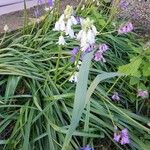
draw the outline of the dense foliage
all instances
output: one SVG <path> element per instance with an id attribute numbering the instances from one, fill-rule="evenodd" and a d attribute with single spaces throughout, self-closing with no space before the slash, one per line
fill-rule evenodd
<path id="1" fill-rule="evenodd" d="M 150 48 L 144 47 L 141 41 L 135 33 L 118 34 L 118 29 L 123 22 L 114 19 L 115 10 L 109 8 L 104 2 L 98 6 L 94 3 L 90 1 L 85 4 L 84 10 L 79 4 L 76 11 L 76 15 L 84 18 L 88 17 L 93 20 L 98 32 L 96 36 L 96 45 L 93 50 L 85 54 L 79 69 L 78 79 L 78 83 L 69 82 L 70 77 L 78 70 L 78 65 L 70 60 L 72 56 L 72 49 L 80 45 L 79 41 L 65 36 L 66 44 L 62 45 L 56 44 L 61 33 L 53 30 L 55 23 L 59 18 L 57 9 L 48 12 L 43 20 L 39 23 L 34 23 L 24 28 L 23 31 L 19 31 L 12 33 L 6 33 L 1 37 L 0 54 L 0 144 L 2 149 L 10 150 L 14 149 L 19 150 L 70 150 L 79 149 L 87 145 L 95 150 L 105 149 L 150 150 L 150 101 L 147 94 L 145 97 L 138 95 L 139 90 L 149 91 L 150 80 Z M 117 127 L 121 132 L 124 128 L 128 129 L 130 143 L 123 145 L 113 139 L 114 133 Z M 95 61 L 93 57 L 98 45 L 103 43 L 107 44 L 109 48 L 103 55 L 106 61 Z M 81 29 L 81 24 L 72 26 L 77 34 Z M 113 93 L 118 93 L 119 100 L 112 99 Z M 75 59 L 79 61 L 81 52 L 79 52 Z"/>

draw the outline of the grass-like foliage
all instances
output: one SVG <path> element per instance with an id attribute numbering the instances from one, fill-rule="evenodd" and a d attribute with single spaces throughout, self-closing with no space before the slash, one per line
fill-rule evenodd
<path id="1" fill-rule="evenodd" d="M 58 9 L 59 3 L 53 11 L 48 12 L 43 20 L 39 23 L 33 23 L 24 27 L 23 31 L 19 31 L 12 33 L 7 33 L 1 36 L 0 44 L 0 143 L 1 149 L 9 150 L 77 150 L 87 145 L 95 150 L 106 149 L 115 150 L 119 149 L 126 150 L 150 150 L 150 101 L 147 97 L 143 99 L 137 96 L 138 89 L 146 90 L 150 90 L 149 86 L 150 72 L 144 66 L 145 62 L 149 68 L 150 60 L 148 48 L 144 54 L 141 51 L 145 49 L 135 33 L 122 34 L 118 34 L 118 28 L 122 22 L 114 20 L 115 9 L 110 9 L 105 2 L 97 6 L 93 2 L 89 1 L 85 4 L 84 10 L 79 4 L 76 11 L 76 15 L 84 18 L 88 17 L 93 20 L 98 32 L 96 39 L 96 45 L 103 43 L 107 44 L 109 48 L 104 55 L 106 62 L 98 61 L 94 61 L 93 57 L 96 50 L 97 46 L 90 52 L 86 54 L 79 69 L 78 76 L 78 83 L 72 83 L 68 81 L 77 69 L 77 65 L 70 61 L 72 49 L 80 45 L 79 41 L 65 36 L 66 44 L 64 46 L 56 44 L 61 33 L 53 30 L 54 26 L 59 17 Z M 129 136 L 129 144 L 123 145 L 113 139 L 116 126 L 120 131 L 127 127 Z M 114 92 L 118 92 L 120 100 L 112 100 L 112 96 Z M 77 34 L 81 29 L 81 24 L 72 26 Z M 144 67 L 146 76 L 141 73 L 138 77 L 139 70 L 143 70 Z M 79 58 L 77 55 L 76 59 L 78 62 Z"/>

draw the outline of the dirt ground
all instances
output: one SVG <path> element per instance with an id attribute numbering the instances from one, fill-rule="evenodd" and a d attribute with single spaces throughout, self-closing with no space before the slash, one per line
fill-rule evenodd
<path id="1" fill-rule="evenodd" d="M 15 12 L 3 15 L 0 16 L 0 33 L 1 33 L 5 32 L 3 31 L 4 25 L 8 24 L 7 25 L 9 26 L 9 30 L 11 31 L 21 28 L 23 26 L 24 18 L 24 11 L 19 11 Z M 77 6 L 79 2 L 77 1 L 79 0 L 61 0 L 60 6 L 61 10 L 65 10 L 64 9 L 66 6 L 67 5 Z M 31 18 L 35 17 L 34 16 L 34 12 L 36 8 L 37 7 L 32 7 L 32 8 L 28 10 L 28 16 Z M 41 5 L 43 6 L 40 6 L 40 10 L 43 12 L 40 14 L 44 13 L 44 11 L 45 5 Z"/>

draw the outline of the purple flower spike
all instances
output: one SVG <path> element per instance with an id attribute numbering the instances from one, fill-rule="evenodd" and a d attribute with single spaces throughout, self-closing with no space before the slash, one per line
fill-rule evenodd
<path id="1" fill-rule="evenodd" d="M 94 56 L 94 60 L 97 61 L 107 62 L 106 61 L 104 57 L 103 58 L 103 53 L 101 51 L 97 51 Z"/>
<path id="2" fill-rule="evenodd" d="M 128 8 L 129 4 L 126 0 L 121 0 L 119 5 L 120 7 L 120 9 L 124 10 Z"/>
<path id="3" fill-rule="evenodd" d="M 48 0 L 48 4 L 50 8 L 51 7 L 53 6 L 53 0 Z"/>
<path id="4" fill-rule="evenodd" d="M 81 150 L 91 150 L 91 147 L 90 149 L 89 145 L 86 146 L 80 149 Z"/>
<path id="5" fill-rule="evenodd" d="M 121 145 L 129 144 L 130 142 L 129 141 L 128 132 L 128 128 L 127 130 L 126 128 L 122 130 L 121 133 L 121 142 L 120 140 Z"/>
<path id="6" fill-rule="evenodd" d="M 112 94 L 112 99 L 115 100 L 119 101 L 120 99 L 119 94 L 116 92 L 114 92 L 113 96 Z"/>
<path id="7" fill-rule="evenodd" d="M 148 98 L 148 91 L 147 90 L 143 90 L 139 89 L 138 92 L 137 96 L 142 98 L 145 99 L 143 98 Z"/>
<path id="8" fill-rule="evenodd" d="M 119 28 L 118 33 L 121 34 L 125 33 L 125 34 L 132 31 L 133 29 L 133 24 L 130 22 L 127 23 L 127 24 L 122 27 Z"/>
<path id="9" fill-rule="evenodd" d="M 105 43 L 99 45 L 99 50 L 102 52 L 106 52 L 109 48 Z"/>

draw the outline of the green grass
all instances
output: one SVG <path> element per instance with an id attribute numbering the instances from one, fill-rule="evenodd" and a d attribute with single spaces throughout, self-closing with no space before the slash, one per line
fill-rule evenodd
<path id="1" fill-rule="evenodd" d="M 52 31 L 57 13 L 48 14 L 45 20 L 38 25 L 34 24 L 29 26 L 22 31 L 18 31 L 14 33 L 6 34 L 0 46 L 0 136 L 0 144 L 4 150 L 54 150 L 71 150 L 78 149 L 88 144 L 95 149 L 127 149 L 150 150 L 150 130 L 146 124 L 150 121 L 149 117 L 150 113 L 149 101 L 137 98 L 137 85 L 133 85 L 129 84 L 130 76 L 126 76 L 117 72 L 119 66 L 129 63 L 132 56 L 137 55 L 133 49 L 142 47 L 136 35 L 131 33 L 127 35 L 118 35 L 116 31 L 119 25 L 119 21 L 116 27 L 112 25 L 114 21 L 108 21 L 108 9 L 105 7 L 95 7 L 92 3 L 88 3 L 85 10 L 81 11 L 79 6 L 77 14 L 84 17 L 89 17 L 94 20 L 98 31 L 100 32 L 96 39 L 97 44 L 104 42 L 108 44 L 110 48 L 105 56 L 107 63 L 94 62 L 92 58 L 93 52 L 86 55 L 79 72 L 79 80 L 77 84 L 71 83 L 68 80 L 70 76 L 76 69 L 73 63 L 70 62 L 71 52 L 73 47 L 79 45 L 77 41 L 66 38 L 67 45 L 60 47 L 56 44 L 58 40 L 59 33 Z M 113 141 L 114 125 L 121 129 L 126 128 L 129 130 L 130 144 L 124 147 Z M 110 97 L 115 90 L 121 95 L 121 100 L 117 102 L 112 101 Z M 149 82 L 148 78 L 141 77 L 139 82 L 146 86 Z M 79 31 L 80 27 L 76 25 L 75 30 Z"/>

